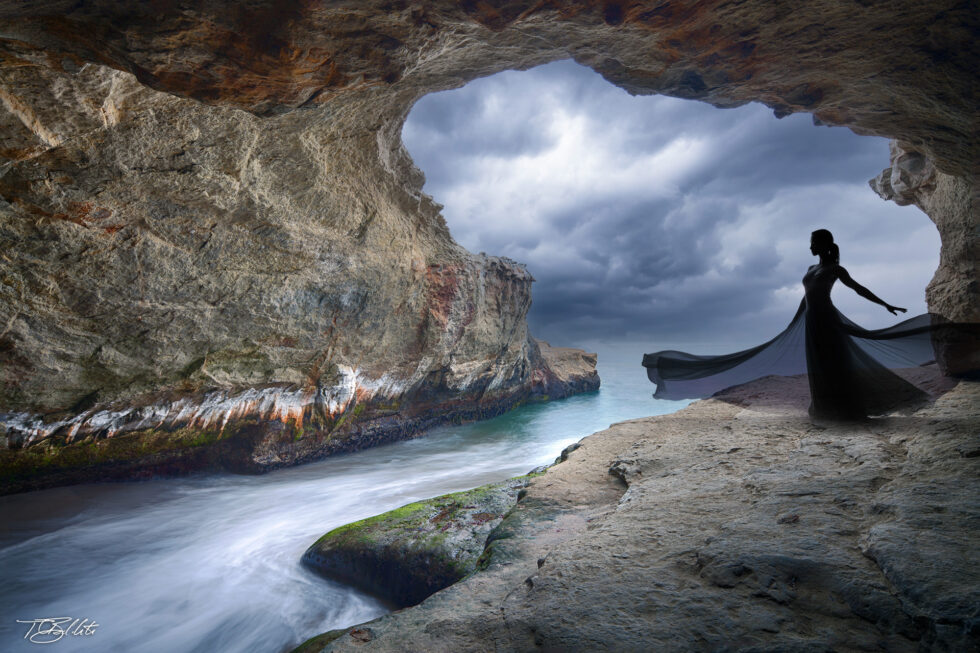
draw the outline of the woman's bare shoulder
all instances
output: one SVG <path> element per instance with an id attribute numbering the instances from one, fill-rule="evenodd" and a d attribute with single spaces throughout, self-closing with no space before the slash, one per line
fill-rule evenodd
<path id="1" fill-rule="evenodd" d="M 841 265 L 837 264 L 834 269 L 834 274 L 836 279 L 840 280 L 841 282 L 849 285 L 854 283 L 853 280 L 847 270 Z"/>

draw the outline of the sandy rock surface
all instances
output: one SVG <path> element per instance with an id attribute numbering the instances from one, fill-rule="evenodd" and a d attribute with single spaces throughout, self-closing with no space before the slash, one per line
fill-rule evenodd
<path id="1" fill-rule="evenodd" d="M 980 473 L 980 383 L 936 381 L 937 402 L 910 414 L 881 417 L 857 425 L 813 426 L 806 418 L 806 378 L 767 377 L 670 415 L 625 421 L 587 437 L 559 463 L 531 483 L 525 496 L 492 534 L 490 567 L 412 607 L 369 622 L 325 645 L 323 650 L 434 651 L 614 650 L 619 651 L 786 650 L 897 651 L 976 650 L 980 599 Z"/>

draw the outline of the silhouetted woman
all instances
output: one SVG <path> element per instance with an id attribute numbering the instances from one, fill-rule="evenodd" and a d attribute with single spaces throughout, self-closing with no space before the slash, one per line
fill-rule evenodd
<path id="1" fill-rule="evenodd" d="M 818 229 L 811 234 L 810 252 L 819 257 L 819 264 L 810 266 L 803 278 L 805 313 L 805 341 L 806 363 L 811 395 L 810 415 L 819 419 L 844 420 L 860 419 L 905 404 L 926 399 L 925 394 L 878 363 L 855 343 L 851 336 L 858 336 L 832 304 L 830 296 L 832 287 L 837 279 L 868 300 L 881 305 L 892 314 L 905 313 L 906 309 L 889 305 L 852 279 L 846 269 L 839 264 L 839 249 L 828 229 Z"/>
<path id="2" fill-rule="evenodd" d="M 735 353 L 716 356 L 701 356 L 675 351 L 664 351 L 645 355 L 643 361 L 651 381 L 658 385 L 654 397 L 669 399 L 706 397 L 724 388 L 771 374 L 791 375 L 807 372 L 811 394 L 810 415 L 817 420 L 856 420 L 923 402 L 929 396 L 885 367 L 913 367 L 933 361 L 931 334 L 941 327 L 932 325 L 929 314 L 921 315 L 889 328 L 871 331 L 862 329 L 837 311 L 830 299 L 831 289 L 837 280 L 894 314 L 907 310 L 888 304 L 852 279 L 839 262 L 839 250 L 829 230 L 822 229 L 812 232 L 810 249 L 821 261 L 810 267 L 803 278 L 804 298 L 790 325 L 773 339 L 756 347 Z M 944 325 L 961 329 L 965 333 L 975 333 L 975 325 Z"/>

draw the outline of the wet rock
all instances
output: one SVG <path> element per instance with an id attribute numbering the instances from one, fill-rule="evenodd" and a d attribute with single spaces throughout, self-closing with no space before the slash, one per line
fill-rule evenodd
<path id="1" fill-rule="evenodd" d="M 473 396 L 471 392 L 437 394 L 424 385 L 410 393 L 412 400 L 398 395 L 398 385 L 389 379 L 377 384 L 363 378 L 357 371 L 342 366 L 329 387 L 312 390 L 279 385 L 234 391 L 218 390 L 189 394 L 157 393 L 136 406 L 122 400 L 114 405 L 93 405 L 76 414 L 67 413 L 39 416 L 22 413 L 0 414 L 0 427 L 8 429 L 8 447 L 0 452 L 0 494 L 87 481 L 179 475 L 202 469 L 223 469 L 239 473 L 256 473 L 411 437 L 442 423 L 489 418 L 523 403 L 555 399 L 598 388 L 594 354 L 566 348 L 540 348 L 532 341 L 529 355 L 534 372 L 524 383 Z"/>
<path id="2" fill-rule="evenodd" d="M 596 368 L 597 354 L 585 352 L 578 348 L 553 347 L 546 341 L 534 339 L 538 351 L 531 356 L 539 371 L 534 374 L 533 390 L 537 395 L 547 398 L 562 398 L 570 395 L 597 390 L 601 384 Z"/>
<path id="3" fill-rule="evenodd" d="M 302 562 L 329 578 L 352 585 L 382 598 L 399 607 L 415 605 L 435 592 L 456 582 L 475 571 L 490 533 L 517 503 L 518 492 L 543 470 L 526 475 L 406 505 L 391 511 L 337 528 L 324 535 L 303 554 Z"/>
<path id="4" fill-rule="evenodd" d="M 575 454 L 532 481 L 524 498 L 492 533 L 490 564 L 414 607 L 369 622 L 373 637 L 366 650 L 484 651 L 490 642 L 499 650 L 605 650 L 614 641 L 616 650 L 972 650 L 976 643 L 979 578 L 976 497 L 980 491 L 976 459 L 960 455 L 974 441 L 980 421 L 980 383 L 961 382 L 920 411 L 874 419 L 862 425 L 813 427 L 806 418 L 806 379 L 770 377 L 730 391 L 738 396 L 700 401 L 672 415 L 626 421 L 583 439 Z M 655 473 L 625 475 L 626 482 L 607 473 L 614 462 L 627 460 Z M 361 644 L 341 637 L 321 649 L 329 651 L 360 650 Z"/>

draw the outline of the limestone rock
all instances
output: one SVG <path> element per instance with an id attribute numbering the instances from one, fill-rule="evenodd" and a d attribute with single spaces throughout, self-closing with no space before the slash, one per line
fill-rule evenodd
<path id="1" fill-rule="evenodd" d="M 946 319 L 963 322 L 980 322 L 980 211 L 980 193 L 976 186 L 963 179 L 939 172 L 928 157 L 905 144 L 893 141 L 890 145 L 890 167 L 869 182 L 873 190 L 883 198 L 903 205 L 914 204 L 927 214 L 940 232 L 941 240 L 940 265 L 926 290 L 926 298 L 930 307 L 944 307 L 940 312 Z M 936 342 L 937 358 L 944 369 L 953 374 L 967 373 L 980 368 L 980 351 L 975 347 Z"/>
<path id="2" fill-rule="evenodd" d="M 550 400 L 597 389 L 600 381 L 595 370 L 596 356 L 576 349 L 540 347 L 532 340 L 527 341 L 528 374 L 494 388 L 495 380 L 481 380 L 482 394 L 458 390 L 458 384 L 442 391 L 423 384 L 399 396 L 383 384 L 366 385 L 355 371 L 342 369 L 341 383 L 317 391 L 280 385 L 238 390 L 213 390 L 181 397 L 160 392 L 141 404 L 84 407 L 81 413 L 47 421 L 25 414 L 0 415 L 0 436 L 5 436 L 5 448 L 0 450 L 0 494 L 89 481 L 182 474 L 202 469 L 223 469 L 244 473 L 256 473 L 414 436 L 440 424 L 491 417 L 522 403 Z"/>
<path id="3" fill-rule="evenodd" d="M 417 604 L 433 593 L 458 581 L 476 570 L 489 533 L 517 503 L 518 493 L 534 477 L 544 472 L 539 472 L 413 503 L 388 512 L 340 527 L 325 534 L 304 553 L 302 562 L 329 578 L 353 585 L 401 607 Z"/>
<path id="4" fill-rule="evenodd" d="M 585 352 L 578 348 L 552 347 L 547 341 L 533 339 L 538 351 L 532 353 L 532 361 L 542 361 L 534 365 L 536 369 L 533 381 L 534 391 L 542 396 L 555 399 L 598 389 L 601 381 L 596 370 L 597 354 Z"/>
<path id="5" fill-rule="evenodd" d="M 893 201 L 902 206 L 915 203 L 920 204 L 927 202 L 927 198 L 935 191 L 937 171 L 931 160 L 922 153 L 907 149 L 897 142 L 892 140 L 889 145 L 891 166 L 882 171 L 880 175 L 869 182 L 873 190 L 884 199 Z"/>
<path id="6" fill-rule="evenodd" d="M 875 419 L 861 425 L 814 427 L 806 419 L 807 379 L 767 377 L 670 415 L 626 421 L 583 439 L 580 446 L 529 484 L 525 496 L 489 536 L 487 567 L 417 605 L 334 634 L 306 650 L 439 651 L 530 650 L 878 650 L 903 651 L 975 649 L 980 588 L 978 545 L 980 478 L 976 473 L 975 438 L 980 422 L 980 383 L 962 382 L 916 413 Z M 950 384 L 937 379 L 937 393 Z M 920 381 L 929 371 L 913 371 Z"/>
<path id="7" fill-rule="evenodd" d="M 3 49 L 20 57 L 26 52 L 58 71 L 71 71 L 88 61 L 133 73 L 140 82 L 155 89 L 204 102 L 272 116 L 295 109 L 332 108 L 333 118 L 369 128 L 396 118 L 422 93 L 454 87 L 478 76 L 570 57 L 596 69 L 613 82 L 636 94 L 658 92 L 731 106 L 751 101 L 767 102 L 780 115 L 802 111 L 814 113 L 823 124 L 845 124 L 868 133 L 901 138 L 924 152 L 950 174 L 976 172 L 974 73 L 977 53 L 971 47 L 980 21 L 969 5 L 951 0 L 923 3 L 904 0 L 880 6 L 867 3 L 782 4 L 759 0 L 737 3 L 594 2 L 565 0 L 543 4 L 526 0 L 481 3 L 352 1 L 328 3 L 260 0 L 244 8 L 232 0 L 219 0 L 200 7 L 138 6 L 102 0 L 81 4 L 59 0 L 0 8 L 5 25 Z M 11 106 L 32 125 L 32 101 L 12 92 Z M 377 100 L 371 107 L 355 107 L 354 95 L 367 94 Z M 51 129 L 35 129 L 37 140 L 60 133 Z M 107 120 L 115 114 L 111 106 L 106 107 Z"/>
<path id="8" fill-rule="evenodd" d="M 412 104 L 426 93 L 457 87 L 480 76 L 572 57 L 632 93 L 664 93 L 730 107 L 759 100 L 781 115 L 808 111 L 820 122 L 901 140 L 937 167 L 930 213 L 943 235 L 943 259 L 929 295 L 930 309 L 951 319 L 980 319 L 975 270 L 978 139 L 975 90 L 977 13 L 962 2 L 821 3 L 533 2 L 236 2 L 225 0 L 194 5 L 56 1 L 0 4 L 0 355 L 0 418 L 13 445 L 2 469 L 67 457 L 53 466 L 65 481 L 140 472 L 141 451 L 153 454 L 157 471 L 214 462 L 219 440 L 235 469 L 265 469 L 409 435 L 438 415 L 495 413 L 553 385 L 537 361 L 525 321 L 532 278 L 522 266 L 506 259 L 473 255 L 455 243 L 401 142 L 400 131 Z M 915 180 L 900 171 L 891 192 L 910 198 Z M 100 442 L 122 432 L 143 435 L 111 450 Z M 12 450 L 44 441 L 33 463 Z M 90 448 L 62 454 L 63 447 L 81 439 Z M 74 466 L 103 470 L 72 476 Z"/>

